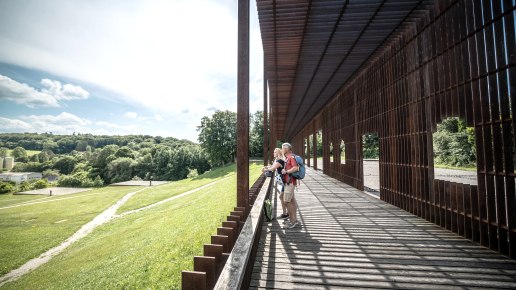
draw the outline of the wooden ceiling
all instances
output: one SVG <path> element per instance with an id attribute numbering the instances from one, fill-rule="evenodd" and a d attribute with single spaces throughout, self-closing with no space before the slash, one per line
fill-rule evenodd
<path id="1" fill-rule="evenodd" d="M 289 140 L 310 122 L 351 76 L 393 33 L 400 25 L 433 1 L 415 0 L 396 0 L 390 1 L 372 0 L 324 1 L 292 0 L 258 0 L 257 4 L 264 51 L 266 75 L 269 83 L 270 101 L 277 137 L 282 140 Z"/>

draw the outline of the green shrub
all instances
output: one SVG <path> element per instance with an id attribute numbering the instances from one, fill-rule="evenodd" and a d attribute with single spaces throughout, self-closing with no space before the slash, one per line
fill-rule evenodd
<path id="1" fill-rule="evenodd" d="M 35 189 L 42 189 L 47 188 L 49 184 L 47 179 L 41 179 L 36 181 L 32 184 L 32 188 Z"/>
<path id="2" fill-rule="evenodd" d="M 0 194 L 5 194 L 14 193 L 16 190 L 16 186 L 11 182 L 6 182 L 0 181 Z"/>

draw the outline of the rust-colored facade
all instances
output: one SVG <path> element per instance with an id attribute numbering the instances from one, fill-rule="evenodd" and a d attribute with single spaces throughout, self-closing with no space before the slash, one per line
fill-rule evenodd
<path id="1" fill-rule="evenodd" d="M 299 154 L 303 154 L 313 167 L 317 167 L 315 137 L 309 145 L 308 156 L 302 148 L 317 131 L 322 128 L 323 140 L 323 173 L 363 190 L 362 134 L 377 133 L 380 141 L 380 185 L 381 199 L 510 257 L 516 258 L 516 223 L 515 148 L 516 140 L 514 115 L 516 111 L 515 97 L 516 85 L 515 1 L 495 1 L 463 0 L 458 1 L 435 1 L 411 14 L 363 63 L 350 77 L 343 79 L 337 93 L 293 136 L 279 134 L 271 135 L 279 139 L 291 139 Z M 432 136 L 438 123 L 448 117 L 462 117 L 470 127 L 474 127 L 477 151 L 478 186 L 462 184 L 434 179 Z M 277 120 L 289 120 L 284 116 L 276 116 L 273 97 L 280 98 L 281 93 L 275 95 L 272 86 L 270 115 Z M 345 164 L 341 164 L 339 146 L 343 140 L 345 144 L 346 156 Z M 275 71 L 271 69 L 268 73 L 270 84 L 281 83 L 281 77 L 274 78 Z M 265 57 L 273 58 L 266 49 L 271 38 L 264 40 Z M 332 142 L 335 159 L 330 163 L 329 149 Z M 302 46 L 305 40 L 299 39 L 292 47 Z M 298 9 L 310 10 L 311 3 Z M 290 94 L 290 103 L 297 96 Z M 294 73 L 286 76 L 293 79 Z"/>

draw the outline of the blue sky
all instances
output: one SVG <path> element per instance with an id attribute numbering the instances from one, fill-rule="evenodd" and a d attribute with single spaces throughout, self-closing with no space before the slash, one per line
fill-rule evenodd
<path id="1" fill-rule="evenodd" d="M 0 4 L 0 132 L 52 132 L 56 134 L 88 133 L 101 134 L 149 134 L 197 140 L 196 126 L 200 124 L 201 117 L 212 114 L 214 110 L 236 110 L 237 4 L 235 0 L 161 1 L 148 0 L 132 1 L 68 1 L 62 0 L 30 1 L 2 0 Z M 251 34 L 250 111 L 262 110 L 263 60 L 261 41 L 255 4 L 251 0 Z"/>

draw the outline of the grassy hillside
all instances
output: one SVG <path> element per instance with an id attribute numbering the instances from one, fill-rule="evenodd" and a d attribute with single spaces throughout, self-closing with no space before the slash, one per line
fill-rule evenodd
<path id="1" fill-rule="evenodd" d="M 37 200 L 32 200 L 36 204 L 0 209 L 0 275 L 4 274 L 62 242 L 81 227 L 124 195 L 135 190 L 140 187 L 108 187 L 104 188 L 66 196 L 56 196 L 49 199 L 41 199 L 40 195 Z M 6 205 L 12 199 L 21 200 L 19 195 L 2 196 L 2 204 Z M 39 203 L 35 202 L 46 201 Z M 19 203 L 10 204 L 15 205 Z"/>
<path id="2" fill-rule="evenodd" d="M 143 207 L 162 200 L 202 186 L 215 181 L 221 178 L 227 177 L 235 174 L 236 166 L 234 164 L 222 167 L 210 171 L 194 178 L 171 182 L 167 184 L 150 188 L 147 189 L 138 193 L 134 196 L 118 210 L 118 213 L 122 213 L 131 210 Z"/>
<path id="3" fill-rule="evenodd" d="M 210 242 L 210 237 L 236 203 L 236 174 L 214 185 L 192 194 L 147 210 L 123 217 L 97 228 L 92 234 L 75 244 L 48 263 L 17 281 L 5 285 L 5 289 L 141 289 L 180 289 L 181 270 L 193 270 L 193 255 L 202 255 L 202 244 Z M 261 166 L 251 164 L 250 179 L 253 183 L 259 175 Z"/>

